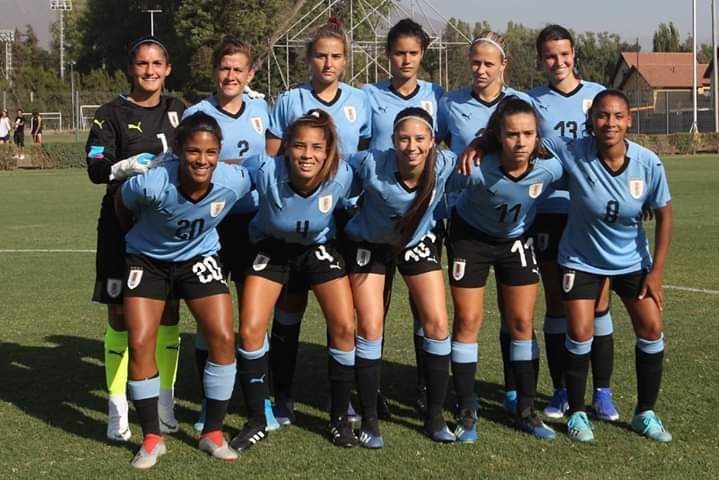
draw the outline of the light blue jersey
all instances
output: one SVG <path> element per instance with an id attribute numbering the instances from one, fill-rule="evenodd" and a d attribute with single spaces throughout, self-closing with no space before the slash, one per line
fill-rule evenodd
<path id="1" fill-rule="evenodd" d="M 392 138 L 395 117 L 401 111 L 410 107 L 420 107 L 429 113 L 434 120 L 435 136 L 438 135 L 437 113 L 440 99 L 444 93 L 443 89 L 437 85 L 426 81 L 418 80 L 416 90 L 408 96 L 403 96 L 392 87 L 390 79 L 373 84 L 367 84 L 362 88 L 368 97 L 371 110 L 371 137 L 368 149 L 381 150 L 387 150 L 393 147 Z"/>
<path id="2" fill-rule="evenodd" d="M 500 101 L 507 96 L 513 95 L 532 104 L 530 98 L 524 93 L 507 87 L 494 101 L 488 103 L 476 98 L 473 94 L 472 86 L 467 86 L 461 89 L 447 92 L 440 101 L 438 115 L 438 119 L 440 127 L 440 138 L 445 140 L 449 139 L 451 150 L 458 155 L 462 153 L 469 143 L 482 133 Z"/>
<path id="3" fill-rule="evenodd" d="M 358 213 L 350 219 L 345 229 L 348 237 L 356 241 L 362 241 L 399 246 L 400 237 L 394 225 L 408 210 L 417 195 L 414 189 L 408 189 L 399 179 L 396 154 L 394 150 L 381 151 L 371 150 L 352 155 L 349 160 L 354 170 L 356 182 L 361 185 L 364 192 Z M 456 156 L 449 150 L 438 151 L 436 167 L 436 182 L 432 199 L 413 236 L 404 247 L 413 247 L 437 224 L 433 213 L 444 194 L 445 185 L 456 164 Z"/>
<path id="4" fill-rule="evenodd" d="M 369 138 L 371 134 L 370 109 L 366 95 L 363 91 L 340 82 L 337 97 L 331 102 L 325 102 L 315 95 L 310 84 L 306 84 L 285 92 L 278 98 L 271 115 L 269 131 L 275 137 L 282 138 L 288 127 L 293 121 L 302 116 L 310 110 L 317 108 L 326 111 L 332 118 L 336 127 L 341 154 L 346 155 L 357 151 L 360 139 Z"/>
<path id="5" fill-rule="evenodd" d="M 260 198 L 260 207 L 257 214 L 250 223 L 250 239 L 254 243 L 266 238 L 275 238 L 287 243 L 307 245 L 322 244 L 334 238 L 336 230 L 333 218 L 333 214 L 338 202 L 349 194 L 352 187 L 353 177 L 351 169 L 345 161 L 341 160 L 335 177 L 327 180 L 308 196 L 304 196 L 296 192 L 290 182 L 287 159 L 283 156 L 272 157 L 264 155 L 248 158 L 246 165 L 250 171 Z"/>
<path id="6" fill-rule="evenodd" d="M 182 119 L 199 111 L 209 115 L 216 119 L 222 130 L 223 138 L 220 160 L 236 160 L 263 153 L 265 149 L 265 133 L 269 125 L 269 116 L 267 104 L 263 98 L 253 98 L 243 93 L 243 105 L 240 111 L 235 115 L 223 110 L 218 104 L 214 96 L 210 96 L 185 110 Z M 236 203 L 232 210 L 231 214 L 247 214 L 256 212 L 258 207 L 258 199 L 257 192 L 253 190 L 246 196 Z"/>
<path id="7" fill-rule="evenodd" d="M 492 237 L 504 239 L 516 238 L 526 233 L 533 223 L 536 215 L 536 205 L 539 200 L 553 190 L 553 184 L 561 179 L 563 174 L 562 166 L 557 158 L 544 159 L 536 158 L 530 164 L 530 169 L 518 177 L 512 177 L 503 170 L 499 156 L 495 153 L 486 156 L 479 166 L 474 166 L 470 177 L 455 173 L 452 177 L 447 189 L 463 188 L 455 205 L 457 212 L 465 221 L 476 229 Z"/>
<path id="8" fill-rule="evenodd" d="M 586 127 L 587 119 L 587 113 L 592 104 L 594 97 L 606 88 L 599 84 L 583 80 L 574 91 L 566 94 L 549 85 L 545 85 L 534 88 L 528 92 L 533 101 L 534 106 L 540 120 L 540 131 L 543 138 L 562 137 L 572 139 L 582 138 L 588 135 Z M 569 194 L 565 191 L 557 190 L 538 205 L 538 213 L 555 213 L 566 214 L 569 210 Z"/>
<path id="9" fill-rule="evenodd" d="M 174 158 L 141 175 L 133 176 L 122 185 L 122 200 L 126 208 L 134 214 L 135 222 L 126 236 L 126 252 L 133 254 L 142 254 L 161 261 L 178 262 L 189 260 L 195 257 L 214 255 L 220 248 L 216 227 L 229 212 L 233 204 L 251 189 L 250 175 L 244 167 L 219 162 L 212 176 L 212 185 L 208 193 L 198 201 L 192 201 L 180 191 L 179 160 Z"/>
<path id="10" fill-rule="evenodd" d="M 564 267 L 601 275 L 618 275 L 651 268 L 652 262 L 647 239 L 640 218 L 642 207 L 647 202 L 653 209 L 665 207 L 671 200 L 664 168 L 658 157 L 652 151 L 632 142 L 627 142 L 628 146 L 624 166 L 614 173 L 597 156 L 596 141 L 593 136 L 572 141 L 560 138 L 545 139 L 545 144 L 563 161 L 571 202 L 567 226 L 560 242 L 558 263 Z"/>

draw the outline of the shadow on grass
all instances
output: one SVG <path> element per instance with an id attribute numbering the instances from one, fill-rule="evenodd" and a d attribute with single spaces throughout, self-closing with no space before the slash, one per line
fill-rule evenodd
<path id="1" fill-rule="evenodd" d="M 0 376 L 3 380 L 0 399 L 48 425 L 78 436 L 105 442 L 107 402 L 104 387 L 103 346 L 101 340 L 73 336 L 53 335 L 45 338 L 47 345 L 26 346 L 15 343 L 0 342 Z M 299 346 L 298 365 L 293 385 L 293 394 L 296 405 L 304 404 L 319 412 L 323 412 L 327 402 L 329 387 L 327 377 L 327 351 L 326 346 L 302 341 Z M 413 365 L 384 361 L 382 368 L 382 390 L 390 405 L 393 423 L 417 430 L 422 428 L 414 407 L 416 395 L 415 383 L 416 373 Z M 190 402 L 178 402 L 175 413 L 179 421 L 191 425 L 197 418 L 200 400 L 200 377 L 195 366 L 193 335 L 183 334 L 176 388 L 176 398 Z M 513 425 L 513 420 L 502 408 L 503 386 L 493 383 L 477 382 L 482 418 L 507 426 Z M 324 437 L 327 433 L 328 413 L 313 414 L 301 408 L 297 415 L 297 427 Z M 237 383 L 228 413 L 245 416 L 241 390 Z M 172 436 L 190 445 L 196 445 L 197 439 L 184 429 Z M 132 442 L 124 445 L 134 452 L 141 437 L 136 432 Z M 231 418 L 227 430 L 231 435 L 241 428 Z M 449 394 L 446 406 L 451 410 L 454 400 Z M 131 412 L 131 421 L 136 421 L 135 415 Z M 358 405 L 356 395 L 352 400 Z"/>

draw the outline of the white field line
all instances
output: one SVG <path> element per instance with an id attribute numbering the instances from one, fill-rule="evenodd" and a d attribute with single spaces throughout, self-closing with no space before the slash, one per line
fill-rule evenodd
<path id="1" fill-rule="evenodd" d="M 663 288 L 681 291 L 700 293 L 710 294 L 715 295 L 719 294 L 719 291 L 715 290 L 695 288 L 679 286 L 669 285 L 664 285 Z"/>

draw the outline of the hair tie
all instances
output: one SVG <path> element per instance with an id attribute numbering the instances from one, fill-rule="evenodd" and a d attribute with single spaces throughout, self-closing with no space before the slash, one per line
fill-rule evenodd
<path id="1" fill-rule="evenodd" d="M 506 54 L 503 48 L 499 43 L 492 39 L 487 37 L 478 37 L 473 40 L 470 46 L 470 50 L 477 44 L 482 42 L 489 43 L 497 48 L 500 52 L 503 58 L 506 58 Z"/>
<path id="2" fill-rule="evenodd" d="M 433 137 L 434 135 L 434 127 L 425 119 L 419 116 L 415 115 L 408 115 L 400 118 L 396 120 L 393 126 L 393 130 L 397 128 L 400 123 L 408 119 L 414 119 L 426 125 L 429 129 Z"/>

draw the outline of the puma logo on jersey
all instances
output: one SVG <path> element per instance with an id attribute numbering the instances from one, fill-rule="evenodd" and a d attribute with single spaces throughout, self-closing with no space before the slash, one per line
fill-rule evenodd
<path id="1" fill-rule="evenodd" d="M 250 384 L 259 383 L 261 384 L 265 382 L 264 381 L 266 375 L 264 373 L 261 377 L 251 378 L 249 381 Z"/>
<path id="2" fill-rule="evenodd" d="M 379 106 L 378 107 L 378 108 L 381 112 L 386 113 L 387 109 L 387 107 Z"/>
<path id="3" fill-rule="evenodd" d="M 471 118 L 471 114 L 465 112 L 461 112 L 462 117 L 463 117 L 468 120 L 472 119 Z"/>
<path id="4" fill-rule="evenodd" d="M 140 121 L 136 124 L 128 123 L 128 130 L 137 130 L 141 135 L 143 132 L 141 125 L 141 121 Z"/>
<path id="5" fill-rule="evenodd" d="M 103 128 L 105 121 L 106 120 L 102 120 L 94 119 L 93 122 L 93 124 L 97 125 L 100 129 L 104 129 Z"/>

